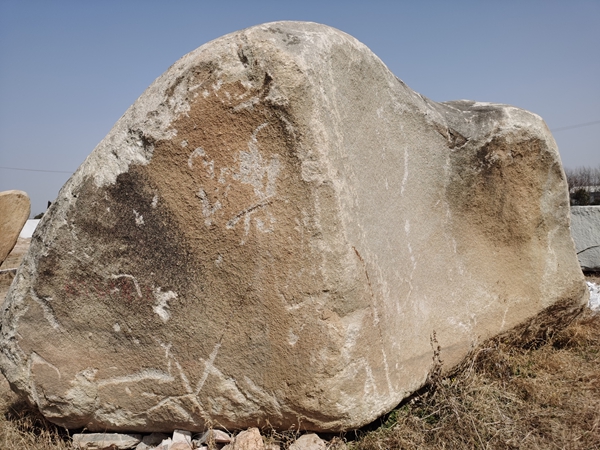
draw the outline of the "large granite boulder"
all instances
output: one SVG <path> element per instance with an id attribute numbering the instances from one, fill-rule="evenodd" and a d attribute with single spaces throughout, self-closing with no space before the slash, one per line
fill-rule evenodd
<path id="1" fill-rule="evenodd" d="M 577 311 L 587 302 L 587 291 L 570 236 L 567 187 L 554 140 L 540 117 L 512 106 L 466 101 L 437 104 L 407 88 L 367 47 L 340 31 L 313 23 L 283 22 L 253 27 L 210 42 L 180 59 L 135 102 L 66 184 L 34 233 L 30 250 L 8 294 L 2 317 L 0 367 L 12 385 L 58 425 L 93 430 L 164 431 L 224 426 L 231 429 L 270 425 L 278 429 L 342 430 L 362 426 L 386 412 L 422 385 L 437 362 L 450 369 L 478 342 L 523 323 L 550 307 L 554 318 Z"/>
<path id="2" fill-rule="evenodd" d="M 583 270 L 594 271 L 600 271 L 600 206 L 571 206 L 571 231 L 580 264 Z"/>
<path id="3" fill-rule="evenodd" d="M 14 247 L 18 239 L 20 233 L 30 214 L 30 200 L 28 196 L 25 192 L 16 190 L 0 191 L 0 266 Z"/>

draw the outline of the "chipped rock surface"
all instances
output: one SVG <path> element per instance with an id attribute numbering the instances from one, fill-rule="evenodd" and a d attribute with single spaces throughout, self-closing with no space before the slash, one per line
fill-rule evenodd
<path id="1" fill-rule="evenodd" d="M 578 259 L 583 270 L 594 271 L 600 271 L 600 206 L 571 206 L 571 232 L 576 247 Z"/>
<path id="2" fill-rule="evenodd" d="M 30 200 L 28 196 L 25 192 L 16 190 L 0 191 L 0 266 L 18 241 L 19 235 L 29 216 L 30 212 Z"/>
<path id="3" fill-rule="evenodd" d="M 234 429 L 269 425 L 280 430 L 298 426 L 318 432 L 357 428 L 378 418 L 423 384 L 432 368 L 432 344 L 440 347 L 445 369 L 453 367 L 478 342 L 516 326 L 554 305 L 562 313 L 574 312 L 587 302 L 587 291 L 570 235 L 567 187 L 555 143 L 545 123 L 536 115 L 511 106 L 467 101 L 435 103 L 406 87 L 367 47 L 343 32 L 315 23 L 281 22 L 257 26 L 222 37 L 184 56 L 147 89 L 73 175 L 40 222 L 2 310 L 0 367 L 12 386 L 53 422 L 74 429 L 139 431 L 203 430 L 212 426 Z"/>

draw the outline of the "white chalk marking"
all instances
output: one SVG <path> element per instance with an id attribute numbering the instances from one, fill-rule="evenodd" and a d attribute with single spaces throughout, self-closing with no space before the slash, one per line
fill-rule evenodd
<path id="1" fill-rule="evenodd" d="M 152 307 L 153 310 L 165 324 L 170 318 L 170 312 L 166 309 L 169 308 L 168 301 L 177 298 L 177 294 L 173 291 L 161 292 L 161 288 L 154 289 L 154 296 L 157 301 L 156 305 Z"/>
<path id="2" fill-rule="evenodd" d="M 146 369 L 136 373 L 104 379 L 97 382 L 98 387 L 101 387 L 129 383 L 135 383 L 144 380 L 157 380 L 155 381 L 170 383 L 174 381 L 174 377 L 162 371 L 155 369 Z"/>
<path id="3" fill-rule="evenodd" d="M 204 150 L 200 147 L 199 147 L 192 151 L 188 159 L 188 167 L 193 170 L 193 160 L 197 157 L 205 156 L 205 154 Z"/>
<path id="4" fill-rule="evenodd" d="M 288 339 L 288 343 L 292 346 L 293 346 L 298 342 L 299 338 L 299 336 L 295 334 L 294 334 L 292 329 L 290 329 L 289 332 Z"/>
<path id="5" fill-rule="evenodd" d="M 403 177 L 401 185 L 401 195 L 405 194 L 404 193 L 405 187 L 408 177 L 408 152 L 407 148 L 404 148 L 404 170 Z"/>
<path id="6" fill-rule="evenodd" d="M 195 395 L 198 396 L 203 387 L 214 364 L 217 355 L 221 345 L 221 343 L 217 342 L 214 347 L 209 357 L 205 362 L 205 368 L 201 378 L 198 382 L 196 389 Z"/>
<path id="7" fill-rule="evenodd" d="M 222 207 L 221 203 L 217 200 L 212 206 L 204 189 L 200 189 L 196 195 L 200 198 L 202 205 L 202 213 L 205 219 L 205 225 L 210 226 L 212 222 L 211 216 L 212 216 Z"/>
<path id="8" fill-rule="evenodd" d="M 55 330 L 63 331 L 62 327 L 54 315 L 52 308 L 47 304 L 53 299 L 50 297 L 39 298 L 34 292 L 32 287 L 30 293 L 31 298 L 41 307 L 44 317 L 50 324 Z"/>

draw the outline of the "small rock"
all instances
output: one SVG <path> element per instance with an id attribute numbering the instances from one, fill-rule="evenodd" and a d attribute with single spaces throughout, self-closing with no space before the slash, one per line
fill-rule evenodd
<path id="1" fill-rule="evenodd" d="M 142 437 L 142 441 L 135 448 L 135 450 L 153 450 L 156 448 L 160 448 L 161 443 L 166 439 L 169 439 L 169 445 L 171 441 L 168 434 L 163 433 L 152 433 Z"/>
<path id="2" fill-rule="evenodd" d="M 84 434 L 73 434 L 73 446 L 78 449 L 95 450 L 122 450 L 133 449 L 141 442 L 141 435 L 139 434 L 102 433 L 88 433 Z"/>
<path id="3" fill-rule="evenodd" d="M 214 429 L 210 429 L 204 433 L 200 439 L 198 439 L 198 443 L 201 444 L 206 443 L 211 441 L 215 443 L 229 443 L 233 440 L 227 433 L 221 430 Z"/>
<path id="4" fill-rule="evenodd" d="M 164 440 L 170 438 L 168 437 L 170 436 L 165 433 L 152 433 L 148 435 L 142 437 L 142 443 L 143 443 L 151 447 L 157 446 L 157 445 L 161 444 Z"/>
<path id="5" fill-rule="evenodd" d="M 326 450 L 327 444 L 315 434 L 313 433 L 303 435 L 290 445 L 289 450 Z"/>
<path id="6" fill-rule="evenodd" d="M 265 450 L 281 450 L 280 445 L 276 443 L 269 443 L 265 444 Z"/>
<path id="7" fill-rule="evenodd" d="M 173 442 L 172 442 L 171 438 L 166 438 L 168 439 L 165 439 L 157 446 L 152 450 L 169 450 Z"/>
<path id="8" fill-rule="evenodd" d="M 180 442 L 187 443 L 191 448 L 192 436 L 191 432 L 183 430 L 174 430 L 172 440 L 173 443 L 178 443 Z"/>
<path id="9" fill-rule="evenodd" d="M 177 441 L 179 442 L 173 442 L 169 448 L 168 446 L 168 450 L 191 450 L 194 448 L 191 443 L 192 442 Z"/>
<path id="10" fill-rule="evenodd" d="M 266 450 L 262 437 L 258 428 L 249 428 L 249 429 L 238 434 L 235 438 L 233 444 L 229 444 L 225 446 L 222 450 L 241 450 Z"/>

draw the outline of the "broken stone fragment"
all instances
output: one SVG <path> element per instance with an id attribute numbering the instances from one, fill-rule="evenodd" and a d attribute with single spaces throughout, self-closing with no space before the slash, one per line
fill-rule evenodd
<path id="1" fill-rule="evenodd" d="M 567 186 L 554 139 L 541 117 L 513 106 L 469 101 L 436 103 L 408 88 L 364 45 L 341 31 L 315 23 L 279 22 L 249 28 L 217 39 L 182 57 L 141 95 L 70 179 L 42 219 L 4 303 L 0 328 L 0 368 L 13 387 L 50 420 L 68 428 L 145 432 L 183 429 L 199 433 L 214 425 L 230 430 L 270 425 L 278 431 L 300 426 L 309 431 L 341 431 L 363 426 L 390 410 L 425 383 L 440 358 L 449 371 L 479 342 L 538 318 L 558 322 L 580 312 L 588 296 L 569 230 L 569 204 Z"/>
<path id="2" fill-rule="evenodd" d="M 193 448 L 191 442 L 177 441 L 179 442 L 173 442 L 168 448 L 168 450 L 192 450 Z"/>
<path id="3" fill-rule="evenodd" d="M 227 443 L 231 442 L 232 438 L 225 432 L 221 430 L 215 429 L 210 429 L 203 434 L 198 440 L 199 444 L 203 444 L 208 442 L 212 442 L 220 444 L 223 443 Z"/>
<path id="4" fill-rule="evenodd" d="M 180 442 L 184 442 L 190 445 L 191 445 L 192 437 L 192 433 L 188 431 L 184 430 L 174 430 L 172 438 L 172 442 L 175 443 Z"/>
<path id="5" fill-rule="evenodd" d="M 327 446 L 326 442 L 322 440 L 319 436 L 313 433 L 305 434 L 301 436 L 294 442 L 290 445 L 289 450 L 326 450 Z"/>
<path id="6" fill-rule="evenodd" d="M 85 433 L 83 434 L 74 434 L 72 438 L 73 440 L 73 446 L 78 449 L 87 450 L 121 450 L 134 449 L 141 440 L 141 435 L 137 434 L 102 433 Z"/>
<path id="7" fill-rule="evenodd" d="M 221 450 L 265 450 L 265 445 L 259 430 L 256 428 L 250 428 L 244 431 L 243 431 L 236 435 L 232 443 L 224 446 Z"/>

